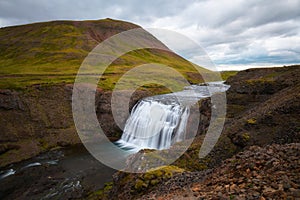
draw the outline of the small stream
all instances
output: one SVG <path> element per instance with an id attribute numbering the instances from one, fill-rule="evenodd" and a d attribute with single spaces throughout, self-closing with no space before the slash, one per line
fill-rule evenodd
<path id="1" fill-rule="evenodd" d="M 0 199 L 69 199 L 84 198 L 89 192 L 94 191 L 103 187 L 104 183 L 112 181 L 112 174 L 116 172 L 116 171 L 102 164 L 90 155 L 84 147 L 78 145 L 78 146 L 55 150 L 50 151 L 25 161 L 10 165 L 4 168 L 0 169 Z"/>

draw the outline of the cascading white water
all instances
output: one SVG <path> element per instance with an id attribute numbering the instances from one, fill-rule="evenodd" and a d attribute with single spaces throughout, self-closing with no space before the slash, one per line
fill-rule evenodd
<path id="1" fill-rule="evenodd" d="M 121 147 L 136 148 L 143 147 L 141 148 L 156 149 L 166 149 L 170 147 L 174 142 L 178 142 L 184 140 L 185 134 L 185 128 L 189 114 L 189 108 L 180 105 L 175 103 L 168 105 L 153 99 L 144 99 L 137 104 L 133 109 L 132 113 L 126 123 L 123 134 L 121 138 L 118 143 Z"/>
<path id="2" fill-rule="evenodd" d="M 218 83 L 219 84 L 212 84 L 208 90 L 208 86 L 192 86 L 180 92 L 169 94 L 150 97 L 143 99 L 133 107 L 131 114 L 126 122 L 124 130 L 121 139 L 116 142 L 119 147 L 135 151 L 142 149 L 167 149 L 175 143 L 185 140 L 185 131 L 187 123 L 189 117 L 190 107 L 192 105 L 201 99 L 212 95 L 213 93 L 226 91 L 228 88 L 226 85 Z"/>

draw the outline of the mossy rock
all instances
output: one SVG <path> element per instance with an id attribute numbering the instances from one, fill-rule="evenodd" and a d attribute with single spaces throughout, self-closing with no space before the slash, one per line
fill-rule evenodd
<path id="1" fill-rule="evenodd" d="M 175 166 L 163 166 L 156 168 L 152 169 L 145 173 L 140 175 L 139 176 L 136 180 L 131 190 L 132 193 L 140 193 L 145 191 L 149 189 L 154 186 L 158 185 L 158 184 L 171 178 L 172 178 L 175 173 L 181 173 L 185 171 L 185 170 Z"/>

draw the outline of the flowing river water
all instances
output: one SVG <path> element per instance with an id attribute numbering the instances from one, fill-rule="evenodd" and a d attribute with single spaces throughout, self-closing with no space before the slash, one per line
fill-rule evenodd
<path id="1" fill-rule="evenodd" d="M 22 162 L 8 166 L 0 170 L 0 199 L 73 199 L 85 197 L 89 192 L 97 190 L 103 187 L 104 183 L 112 181 L 112 174 L 116 172 L 116 170 L 110 168 L 101 163 L 90 155 L 82 145 L 63 149 L 53 150 Z"/>

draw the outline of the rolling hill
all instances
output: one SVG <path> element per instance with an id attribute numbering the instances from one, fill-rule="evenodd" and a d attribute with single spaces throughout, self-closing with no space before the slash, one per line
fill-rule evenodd
<path id="1" fill-rule="evenodd" d="M 34 84 L 73 83 L 75 75 L 85 57 L 101 42 L 114 35 L 124 31 L 141 27 L 131 23 L 110 19 L 103 19 L 101 20 L 79 21 L 58 21 L 46 22 L 2 28 L 0 30 L 0 88 L 21 89 L 27 86 Z M 198 83 L 202 81 L 201 77 L 195 70 L 191 63 L 174 53 L 156 49 L 142 49 L 132 51 L 115 60 L 107 70 L 104 81 L 101 81 L 99 86 L 105 90 L 111 90 L 123 73 L 136 66 L 150 62 L 166 64 L 179 72 L 191 83 Z M 164 46 L 163 44 L 149 33 L 145 31 L 148 41 L 154 43 Z M 202 69 L 206 73 L 210 71 Z"/>

